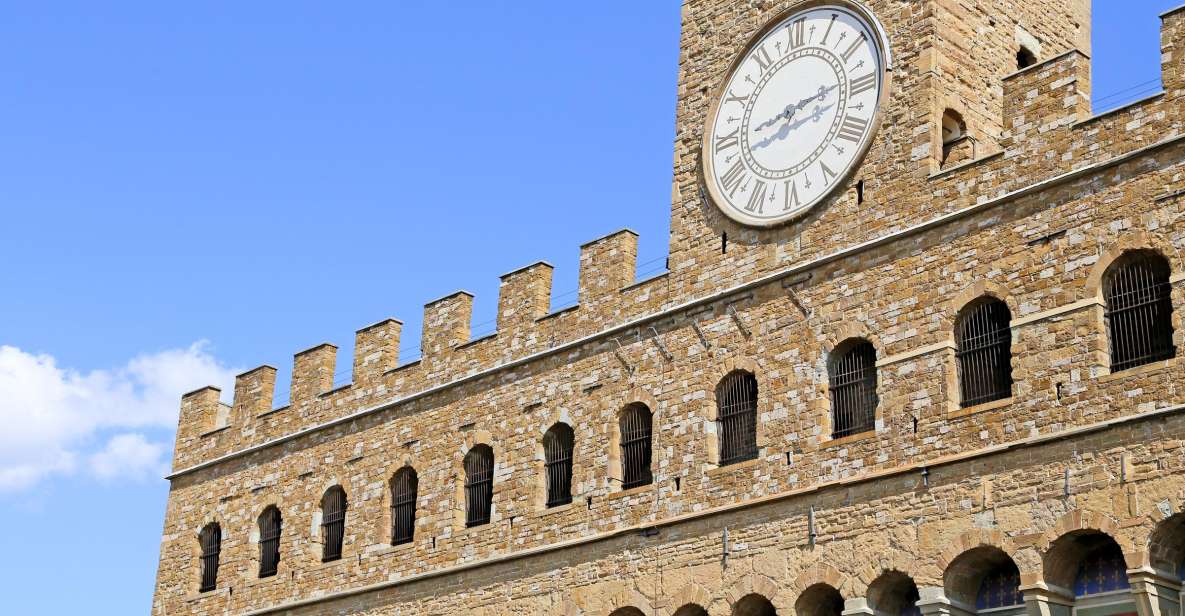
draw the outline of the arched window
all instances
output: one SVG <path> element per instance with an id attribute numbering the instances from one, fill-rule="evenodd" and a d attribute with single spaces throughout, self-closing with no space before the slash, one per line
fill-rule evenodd
<path id="1" fill-rule="evenodd" d="M 571 427 L 563 423 L 557 423 L 546 432 L 543 438 L 547 484 L 547 507 L 554 507 L 571 503 L 572 497 L 571 489 L 573 461 L 574 435 Z"/>
<path id="2" fill-rule="evenodd" d="M 876 352 L 871 343 L 863 340 L 855 340 L 840 346 L 829 365 L 829 378 L 832 413 L 833 439 L 873 430 L 875 425 L 875 413 L 878 402 L 876 390 Z"/>
<path id="3" fill-rule="evenodd" d="M 210 523 L 201 530 L 199 537 L 201 552 L 200 560 L 201 568 L 200 592 L 207 592 L 215 589 L 217 584 L 217 576 L 221 545 L 221 530 L 218 523 Z"/>
<path id="4" fill-rule="evenodd" d="M 756 434 L 756 417 L 758 389 L 757 381 L 753 374 L 745 371 L 735 371 L 724 378 L 717 388 L 719 457 L 719 464 L 723 466 L 757 458 L 758 453 Z"/>
<path id="5" fill-rule="evenodd" d="M 1172 340 L 1173 331 L 1171 322 L 1172 308 L 1169 279 L 1169 264 L 1162 256 L 1151 251 L 1140 250 L 1125 254 L 1109 268 L 1104 283 L 1111 366 L 1113 372 L 1170 358 L 1176 355 Z"/>
<path id="6" fill-rule="evenodd" d="M 810 586 L 801 593 L 795 603 L 795 613 L 799 616 L 840 616 L 844 608 L 844 600 L 840 593 L 833 587 L 824 583 L 817 583 Z"/>
<path id="7" fill-rule="evenodd" d="M 1000 548 L 989 545 L 979 545 L 960 554 L 950 562 L 943 574 L 943 585 L 946 596 L 955 605 L 967 606 L 961 611 L 970 616 L 977 614 L 997 616 L 1022 616 L 1024 612 L 1024 599 L 1019 587 L 1019 570 L 1010 556 Z M 967 609 L 973 605 L 974 610 Z"/>
<path id="8" fill-rule="evenodd" d="M 1054 541 L 1043 556 L 1043 575 L 1047 585 L 1073 590 L 1073 616 L 1135 616 L 1137 611 L 1128 576 L 1128 568 L 1122 549 L 1112 537 L 1100 531 L 1084 529 L 1068 532 Z"/>
<path id="9" fill-rule="evenodd" d="M 906 574 L 895 570 L 891 570 L 883 573 L 870 584 L 868 590 L 868 602 L 874 613 L 889 616 L 922 616 L 917 604 L 920 599 L 918 589 L 912 578 Z"/>
<path id="10" fill-rule="evenodd" d="M 1011 397 L 1012 393 L 1011 343 L 1010 312 L 1004 302 L 991 298 L 986 298 L 972 304 L 964 310 L 955 327 L 956 352 L 962 408 Z"/>
<path id="11" fill-rule="evenodd" d="M 750 594 L 743 597 L 734 604 L 732 610 L 732 616 L 776 616 L 777 612 L 775 608 L 767 598 L 758 594 Z"/>
<path id="12" fill-rule="evenodd" d="M 644 404 L 636 403 L 627 407 L 620 417 L 619 425 L 621 440 L 621 457 L 623 477 L 622 489 L 628 489 L 651 484 L 653 480 L 651 467 L 652 457 L 652 416 L 650 411 Z"/>
<path id="13" fill-rule="evenodd" d="M 323 548 L 322 561 L 326 562 L 341 559 L 344 538 L 347 503 L 346 492 L 339 486 L 334 486 L 327 491 L 322 500 L 322 520 L 321 527 L 323 539 Z"/>
<path id="14" fill-rule="evenodd" d="M 282 529 L 282 521 L 281 514 L 278 508 L 274 506 L 268 506 L 258 520 L 260 534 L 259 539 L 260 561 L 259 578 L 274 576 L 277 572 L 280 559 L 280 540 Z"/>
<path id="15" fill-rule="evenodd" d="M 1037 63 L 1036 55 L 1026 47 L 1022 45 L 1019 47 L 1016 58 L 1017 58 L 1017 69 L 1024 69 L 1034 65 Z"/>
<path id="16" fill-rule="evenodd" d="M 414 538 L 415 519 L 418 484 L 418 477 L 414 469 L 410 467 L 405 467 L 396 472 L 390 483 L 391 491 L 391 505 L 392 545 L 398 545 L 412 542 Z"/>
<path id="17" fill-rule="evenodd" d="M 487 445 L 482 444 L 476 446 L 468 452 L 464 459 L 466 514 L 466 526 L 471 527 L 489 523 L 491 518 L 494 459 L 492 449 Z"/>

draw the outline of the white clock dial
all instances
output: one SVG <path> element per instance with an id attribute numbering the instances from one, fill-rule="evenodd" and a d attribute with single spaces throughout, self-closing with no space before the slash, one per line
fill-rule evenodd
<path id="1" fill-rule="evenodd" d="M 827 197 L 844 180 L 866 152 L 877 124 L 886 73 L 888 48 L 878 24 L 870 13 L 855 4 L 837 0 L 825 3 L 815 2 L 771 22 L 737 60 L 709 117 L 703 145 L 703 176 L 712 198 L 724 213 L 740 223 L 757 226 L 777 225 L 799 216 Z"/>

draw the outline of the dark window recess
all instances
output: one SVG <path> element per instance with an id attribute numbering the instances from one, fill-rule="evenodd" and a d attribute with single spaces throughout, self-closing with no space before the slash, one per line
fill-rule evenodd
<path id="1" fill-rule="evenodd" d="M 962 407 L 968 407 L 1010 397 L 1012 393 L 1011 343 L 1010 312 L 1002 301 L 991 299 L 974 304 L 967 309 L 956 326 L 956 352 Z"/>
<path id="2" fill-rule="evenodd" d="M 347 505 L 346 492 L 339 486 L 334 486 L 327 491 L 322 500 L 322 519 L 321 528 L 323 540 L 323 548 L 322 561 L 326 562 L 341 559 L 342 553 Z"/>
<path id="3" fill-rule="evenodd" d="M 282 520 L 280 512 L 275 506 L 267 507 L 259 519 L 260 540 L 259 538 L 260 560 L 259 578 L 272 576 L 277 573 L 280 556 L 280 540 L 282 529 Z"/>
<path id="4" fill-rule="evenodd" d="M 546 507 L 553 507 L 567 504 L 572 502 L 571 488 L 573 463 L 574 435 L 571 427 L 563 423 L 558 423 L 549 429 L 544 436 L 543 441 L 547 482 L 547 496 Z"/>
<path id="5" fill-rule="evenodd" d="M 758 389 L 756 378 L 750 372 L 737 371 L 727 375 L 717 388 L 719 456 L 721 466 L 754 459 L 758 456 L 756 438 L 756 416 Z"/>
<path id="6" fill-rule="evenodd" d="M 622 489 L 628 489 L 651 484 L 653 480 L 651 465 L 652 459 L 652 414 L 644 404 L 636 403 L 626 408 L 620 419 L 619 425 L 621 437 L 621 456 L 623 476 Z"/>
<path id="7" fill-rule="evenodd" d="M 1172 341 L 1173 330 L 1171 322 L 1172 308 L 1169 279 L 1169 265 L 1162 257 L 1150 251 L 1136 251 L 1123 256 L 1117 264 L 1113 265 L 1105 281 L 1106 317 L 1109 335 L 1111 366 L 1113 372 L 1170 358 L 1176 354 Z"/>
<path id="8" fill-rule="evenodd" d="M 200 532 L 199 537 L 201 548 L 201 577 L 199 591 L 204 592 L 215 590 L 217 583 L 217 576 L 221 545 L 221 532 L 220 527 L 216 522 L 208 525 Z"/>
<path id="9" fill-rule="evenodd" d="M 476 446 L 468 452 L 464 460 L 465 480 L 466 526 L 471 527 L 490 523 L 492 504 L 492 490 L 494 461 L 492 449 L 486 444 Z"/>
<path id="10" fill-rule="evenodd" d="M 1024 69 L 1034 65 L 1037 63 L 1037 59 L 1034 53 L 1022 45 L 1017 52 L 1017 65 L 1018 69 Z"/>
<path id="11" fill-rule="evenodd" d="M 875 422 L 875 412 L 878 402 L 876 390 L 876 352 L 870 342 L 862 341 L 850 347 L 831 362 L 830 371 L 830 392 L 832 411 L 833 439 L 872 430 Z"/>
<path id="12" fill-rule="evenodd" d="M 412 542 L 414 538 L 415 519 L 418 482 L 418 477 L 414 469 L 407 467 L 401 469 L 396 473 L 391 482 L 391 507 L 392 545 L 398 545 Z"/>

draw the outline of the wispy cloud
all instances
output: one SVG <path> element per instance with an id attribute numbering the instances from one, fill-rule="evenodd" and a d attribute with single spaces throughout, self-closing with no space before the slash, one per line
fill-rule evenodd
<path id="1" fill-rule="evenodd" d="M 52 356 L 29 353 L 12 346 L 0 346 L 0 420 L 6 429 L 0 430 L 0 491 L 13 491 L 29 487 L 53 475 L 84 473 L 106 480 L 141 478 L 156 474 L 166 467 L 173 443 L 159 432 L 175 430 L 180 394 L 210 383 L 229 391 L 235 370 L 222 364 L 209 351 L 207 343 L 200 342 L 185 348 L 138 356 L 119 368 L 82 372 L 60 367 Z M 155 442 L 147 435 L 157 433 Z"/>

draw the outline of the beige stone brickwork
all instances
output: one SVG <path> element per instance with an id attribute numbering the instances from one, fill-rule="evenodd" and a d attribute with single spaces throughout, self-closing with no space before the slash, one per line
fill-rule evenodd
<path id="1" fill-rule="evenodd" d="M 502 276 L 496 334 L 470 340 L 473 295 L 461 291 L 426 305 L 421 360 L 399 364 L 400 321 L 386 320 L 356 332 L 352 383 L 334 388 L 335 346 L 324 344 L 295 355 L 288 405 L 274 408 L 275 368 L 262 366 L 238 376 L 230 406 L 210 387 L 183 396 L 152 614 L 583 615 L 749 615 L 764 600 L 781 614 L 835 616 L 838 595 L 846 614 L 900 614 L 907 580 L 925 616 L 975 614 L 975 588 L 985 569 L 1004 555 L 1016 563 L 1028 615 L 1073 616 L 1073 581 L 1084 543 L 1108 536 L 1121 547 L 1138 616 L 1180 616 L 1181 569 L 1185 556 L 1185 239 L 1185 10 L 1163 15 L 1163 93 L 1094 117 L 1090 109 L 1089 0 L 869 0 L 887 32 L 894 58 L 889 97 L 873 146 L 848 185 L 797 223 L 768 230 L 743 229 L 703 200 L 698 155 L 706 111 L 733 57 L 764 23 L 799 0 L 687 0 L 683 5 L 669 273 L 635 282 L 637 235 L 627 229 L 581 246 L 579 305 L 550 312 L 552 267 L 540 262 Z M 1103 302 L 1103 272 L 1127 250 L 1159 252 L 1171 264 L 1175 358 L 1111 374 Z M 1005 302 L 1012 314 L 1012 397 L 961 409 L 954 349 L 954 321 L 964 305 L 987 294 Z M 856 336 L 876 347 L 878 404 L 875 431 L 833 440 L 827 371 L 830 352 Z M 758 381 L 757 459 L 720 467 L 716 430 L 716 385 L 737 368 L 751 371 Z M 632 403 L 644 403 L 654 414 L 653 485 L 623 491 L 618 416 Z M 545 508 L 541 439 L 561 420 L 575 430 L 573 503 Z M 495 451 L 491 523 L 465 528 L 462 460 L 479 443 Z M 392 546 L 390 479 L 406 465 L 419 475 L 414 541 Z M 322 563 L 321 498 L 334 485 L 348 494 L 342 559 Z M 259 578 L 259 514 L 274 504 L 283 516 L 278 575 Z M 223 532 L 217 587 L 201 593 L 198 533 L 211 522 Z M 947 108 L 965 118 L 970 144 L 943 162 L 940 124 Z M 1017 71 L 1016 53 L 1022 43 L 1039 57 L 1036 65 Z"/>

